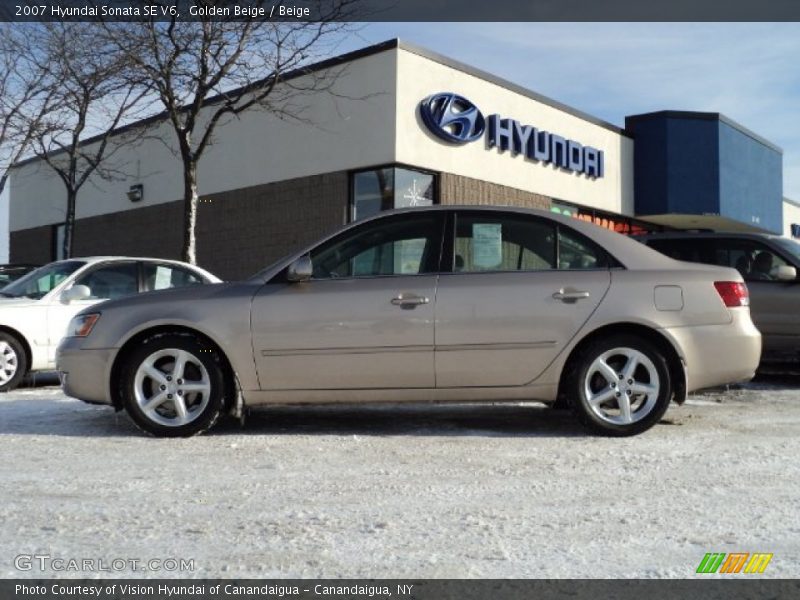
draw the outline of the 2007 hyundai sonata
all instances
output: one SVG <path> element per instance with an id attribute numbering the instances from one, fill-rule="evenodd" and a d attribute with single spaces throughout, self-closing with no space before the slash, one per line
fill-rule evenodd
<path id="1" fill-rule="evenodd" d="M 640 433 L 658 422 L 672 401 L 682 403 L 689 391 L 752 378 L 759 361 L 762 340 L 749 315 L 747 288 L 735 269 L 678 262 L 623 236 L 580 221 L 541 211 L 507 208 L 437 206 L 388 212 L 353 224 L 242 282 L 156 292 L 107 302 L 85 310 L 74 319 L 56 357 L 67 395 L 125 410 L 141 429 L 158 436 L 186 436 L 208 430 L 224 412 L 239 413 L 246 407 L 267 404 L 397 401 L 534 401 L 568 403 L 581 422 L 595 432 L 620 436 Z"/>

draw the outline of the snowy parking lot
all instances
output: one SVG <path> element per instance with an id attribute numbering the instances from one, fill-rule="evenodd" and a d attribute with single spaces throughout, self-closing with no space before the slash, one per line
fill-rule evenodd
<path id="1" fill-rule="evenodd" d="M 536 405 L 382 406 L 269 408 L 250 415 L 244 428 L 230 421 L 205 436 L 175 440 L 153 439 L 138 433 L 125 414 L 66 398 L 57 387 L 35 387 L 0 395 L 0 577 L 180 576 L 185 577 L 692 577 L 706 552 L 774 552 L 765 576 L 795 577 L 800 569 L 800 377 L 770 378 L 735 389 L 692 396 L 686 406 L 672 406 L 659 426 L 636 438 L 612 439 L 587 436 L 567 414 Z M 89 572 L 71 572 L 68 560 L 96 560 Z M 186 560 L 181 569 L 164 568 L 165 560 Z M 17 557 L 50 556 L 43 571 L 42 563 Z"/>

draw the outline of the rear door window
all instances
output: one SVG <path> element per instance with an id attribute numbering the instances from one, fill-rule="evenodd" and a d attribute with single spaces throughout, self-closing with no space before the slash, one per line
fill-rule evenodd
<path id="1" fill-rule="evenodd" d="M 143 273 L 144 291 L 151 291 L 202 284 L 203 280 L 199 275 L 186 269 L 174 265 L 153 263 L 143 263 Z"/>
<path id="2" fill-rule="evenodd" d="M 556 261 L 556 228 L 554 224 L 543 220 L 514 216 L 464 213 L 457 216 L 456 226 L 454 268 L 457 272 L 514 271 L 548 270 L 557 268 Z"/>

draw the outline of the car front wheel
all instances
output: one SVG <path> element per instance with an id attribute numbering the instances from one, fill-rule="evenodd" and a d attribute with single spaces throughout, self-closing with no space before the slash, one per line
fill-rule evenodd
<path id="1" fill-rule="evenodd" d="M 592 342 L 578 357 L 574 374 L 570 381 L 569 397 L 573 410 L 580 421 L 591 430 L 597 433 L 614 436 L 629 436 L 643 432 L 658 422 L 667 410 L 672 394 L 670 374 L 666 359 L 658 348 L 650 342 L 637 336 L 618 335 Z"/>
<path id="2" fill-rule="evenodd" d="M 0 332 L 0 392 L 10 391 L 19 386 L 27 370 L 27 363 L 25 351 L 18 339 L 14 336 L 8 333 Z"/>
<path id="3" fill-rule="evenodd" d="M 122 389 L 124 406 L 135 423 L 146 432 L 159 437 L 185 437 L 204 432 L 215 424 L 222 412 L 224 405 L 225 379 L 219 353 L 192 335 L 168 334 L 155 336 L 146 340 L 127 357 L 127 364 L 122 377 Z"/>

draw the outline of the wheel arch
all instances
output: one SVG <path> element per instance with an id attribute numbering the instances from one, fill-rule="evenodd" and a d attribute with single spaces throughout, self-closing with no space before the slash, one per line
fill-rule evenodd
<path id="1" fill-rule="evenodd" d="M 11 335 L 17 339 L 23 348 L 25 354 L 27 369 L 27 371 L 30 371 L 32 363 L 32 349 L 28 340 L 21 332 L 7 325 L 0 325 L 0 332 Z"/>
<path id="2" fill-rule="evenodd" d="M 687 382 L 686 371 L 683 360 L 672 342 L 664 335 L 654 328 L 636 323 L 622 322 L 605 325 L 587 334 L 573 347 L 565 363 L 559 379 L 558 392 L 559 401 L 565 400 L 567 381 L 571 376 L 578 356 L 588 345 L 599 339 L 617 334 L 636 335 L 652 343 L 664 354 L 668 367 L 673 386 L 673 395 L 672 400 L 679 404 L 684 404 L 687 394 Z"/>
<path id="3" fill-rule="evenodd" d="M 214 349 L 220 356 L 226 380 L 225 409 L 230 410 L 234 407 L 240 395 L 241 387 L 235 371 L 227 355 L 220 345 L 208 335 L 196 329 L 182 325 L 161 324 L 141 330 L 126 340 L 117 353 L 112 364 L 109 377 L 109 395 L 116 410 L 122 410 L 122 395 L 120 391 L 121 378 L 125 360 L 136 347 L 143 341 L 148 338 L 161 335 L 183 335 L 195 337 Z"/>

